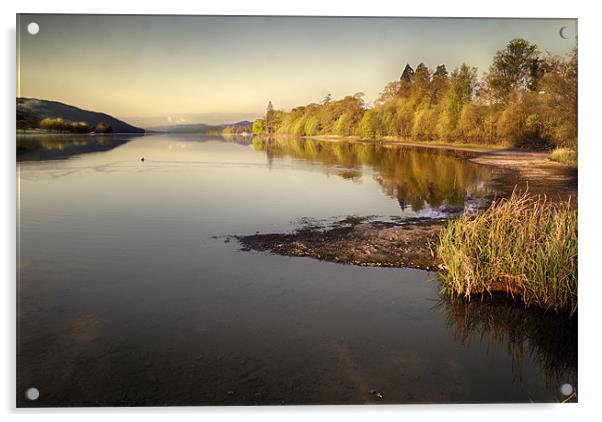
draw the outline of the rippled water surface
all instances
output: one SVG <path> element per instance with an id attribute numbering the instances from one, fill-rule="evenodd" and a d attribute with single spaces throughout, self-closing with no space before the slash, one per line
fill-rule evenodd
<path id="1" fill-rule="evenodd" d="M 576 383 L 576 321 L 524 309 L 504 301 L 455 303 L 440 299 L 434 274 L 413 270 L 358 267 L 244 251 L 225 235 L 289 231 L 305 219 L 330 219 L 352 215 L 401 218 L 441 215 L 479 205 L 481 199 L 494 194 L 495 172 L 441 152 L 370 145 L 291 140 L 239 141 L 193 135 L 154 135 L 138 137 L 31 136 L 18 140 L 19 225 L 18 346 L 18 405 L 48 406 L 254 404 L 502 402 L 559 401 L 558 386 L 565 382 Z M 40 389 L 39 400 L 28 403 L 23 392 L 31 386 Z"/>

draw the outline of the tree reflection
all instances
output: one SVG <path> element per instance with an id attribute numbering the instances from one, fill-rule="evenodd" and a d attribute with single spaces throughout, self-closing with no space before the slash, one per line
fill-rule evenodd
<path id="1" fill-rule="evenodd" d="M 577 316 L 569 317 L 564 315 L 547 312 L 534 308 L 525 309 L 503 297 L 493 297 L 483 301 L 475 300 L 451 299 L 446 297 L 438 304 L 445 314 L 449 325 L 453 330 L 456 340 L 466 347 L 470 346 L 473 342 L 486 343 L 488 352 L 492 354 L 504 350 L 511 357 L 514 374 L 518 381 L 522 383 L 522 376 L 525 358 L 529 358 L 538 364 L 544 378 L 546 388 L 553 390 L 565 382 L 575 386 L 577 382 Z"/>
<path id="2" fill-rule="evenodd" d="M 265 152 L 270 163 L 274 158 L 290 157 L 299 158 L 311 162 L 325 164 L 332 167 L 339 167 L 344 170 L 336 173 L 347 179 L 352 171 L 354 175 L 352 180 L 357 181 L 366 166 L 372 169 L 373 177 L 381 186 L 386 194 L 397 199 L 402 209 L 409 208 L 416 212 L 428 206 L 435 208 L 446 205 L 463 206 L 466 196 L 482 196 L 491 193 L 488 182 L 492 179 L 492 171 L 488 168 L 469 163 L 443 150 L 428 150 L 406 147 L 399 145 L 384 145 L 364 143 L 334 142 L 303 139 L 279 138 L 261 138 L 257 137 L 252 140 L 253 149 Z"/>
<path id="3" fill-rule="evenodd" d="M 17 161 L 49 160 L 66 158 L 85 153 L 104 151 L 110 150 L 131 140 L 136 135 L 100 135 L 96 136 L 87 134 L 79 135 L 65 134 L 67 135 L 49 134 L 28 134 L 17 136 Z"/>

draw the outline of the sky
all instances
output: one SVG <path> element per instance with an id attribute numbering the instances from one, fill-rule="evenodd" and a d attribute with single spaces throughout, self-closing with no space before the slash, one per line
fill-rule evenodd
<path id="1" fill-rule="evenodd" d="M 421 62 L 432 68 L 443 63 L 450 70 L 462 63 L 477 67 L 480 75 L 487 70 L 495 53 L 513 38 L 524 38 L 538 45 L 541 51 L 565 55 L 576 45 L 577 21 L 572 19 L 481 19 L 297 17 L 59 15 L 18 15 L 18 81 L 17 96 L 59 101 L 85 109 L 104 112 L 144 127 L 169 124 L 202 123 L 215 124 L 255 118 L 263 114 L 268 101 L 272 101 L 275 108 L 287 110 L 295 106 L 319 101 L 329 93 L 335 98 L 363 91 L 366 101 L 373 101 L 388 82 L 398 79 L 406 63 L 414 67 Z M 40 30 L 35 36 L 26 32 L 29 22 L 38 22 Z M 568 27 L 569 39 L 563 39 L 559 33 L 561 27 Z"/>

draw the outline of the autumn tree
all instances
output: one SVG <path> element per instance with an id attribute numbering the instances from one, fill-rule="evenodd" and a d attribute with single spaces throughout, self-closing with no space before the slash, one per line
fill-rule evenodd
<path id="1" fill-rule="evenodd" d="M 358 135 L 362 137 L 367 138 L 373 139 L 381 134 L 381 124 L 379 116 L 378 111 L 374 109 L 371 109 L 366 111 L 364 115 L 359 124 L 358 131 Z"/>
<path id="2" fill-rule="evenodd" d="M 447 90 L 449 86 L 449 81 L 448 72 L 445 65 L 443 64 L 437 66 L 435 71 L 432 76 L 430 83 L 430 97 L 431 103 L 435 104 L 439 103 L 440 100 Z"/>
<path id="3" fill-rule="evenodd" d="M 444 138 L 452 138 L 456 136 L 456 128 L 464 105 L 470 102 L 472 98 L 472 93 L 477 81 L 476 68 L 463 64 L 452 72 L 449 83 L 449 87 L 443 100 L 441 117 L 439 123 L 439 133 Z"/>
<path id="4" fill-rule="evenodd" d="M 392 101 L 399 96 L 399 93 L 401 85 L 401 81 L 392 81 L 387 84 L 383 90 L 379 94 L 375 103 L 377 105 L 383 105 L 388 102 Z"/>
<path id="5" fill-rule="evenodd" d="M 264 119 L 256 119 L 253 123 L 252 129 L 252 133 L 255 134 L 261 134 L 265 133 L 265 123 Z"/>
<path id="6" fill-rule="evenodd" d="M 534 91 L 541 76 L 543 70 L 541 65 L 540 54 L 537 46 L 523 39 L 513 39 L 508 43 L 504 49 L 497 52 L 494 57 L 487 76 L 488 83 L 496 99 L 503 102 L 507 100 L 508 96 L 513 89 L 520 91 Z"/>
<path id="7" fill-rule="evenodd" d="M 417 105 L 420 105 L 421 102 L 425 100 L 430 101 L 429 89 L 430 89 L 431 74 L 428 68 L 424 63 L 420 63 L 417 67 L 411 79 L 412 84 L 411 89 L 411 94 L 410 96 Z"/>
<path id="8" fill-rule="evenodd" d="M 40 121 L 39 127 L 43 129 L 50 131 L 65 131 L 67 126 L 66 122 L 61 118 L 45 118 Z"/>
<path id="9" fill-rule="evenodd" d="M 577 138 L 577 50 L 567 57 L 541 56 L 536 45 L 521 39 L 513 39 L 496 54 L 485 78 L 478 81 L 476 68 L 463 64 L 450 73 L 442 63 L 432 71 L 422 62 L 413 69 L 408 63 L 404 68 L 399 79 L 388 83 L 371 106 L 365 103 L 362 92 L 336 100 L 329 94 L 320 102 L 294 108 L 288 112 L 274 109 L 269 101 L 264 118 L 256 120 L 253 125 L 253 133 L 282 134 L 300 136 L 329 135 L 349 136 L 356 135 L 371 139 L 388 136 L 419 140 L 439 139 L 446 141 L 462 140 L 477 143 L 503 143 L 519 146 L 537 147 L 564 146 L 576 148 Z"/>
<path id="10" fill-rule="evenodd" d="M 575 48 L 567 58 L 552 56 L 545 59 L 546 70 L 540 82 L 540 92 L 543 117 L 546 122 L 546 134 L 554 144 L 576 148 L 578 123 L 578 62 L 577 49 Z"/>

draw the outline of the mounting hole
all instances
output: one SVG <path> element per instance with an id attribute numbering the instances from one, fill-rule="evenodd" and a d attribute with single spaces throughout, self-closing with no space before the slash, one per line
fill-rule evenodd
<path id="1" fill-rule="evenodd" d="M 38 389 L 36 388 L 30 388 L 26 390 L 25 395 L 27 399 L 33 401 L 38 399 L 40 394 Z"/>
<path id="2" fill-rule="evenodd" d="M 573 392 L 573 388 L 571 384 L 565 383 L 560 386 L 560 390 L 561 394 L 565 396 L 570 396 Z"/>
<path id="3" fill-rule="evenodd" d="M 27 25 L 27 30 L 29 34 L 34 35 L 38 34 L 40 29 L 39 25 L 35 22 L 32 22 Z"/>
<path id="4" fill-rule="evenodd" d="M 566 26 L 560 27 L 559 34 L 562 39 L 568 39 L 572 37 L 572 29 Z"/>

